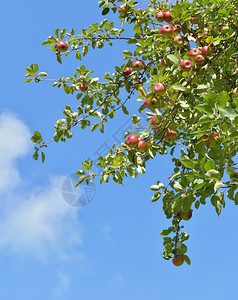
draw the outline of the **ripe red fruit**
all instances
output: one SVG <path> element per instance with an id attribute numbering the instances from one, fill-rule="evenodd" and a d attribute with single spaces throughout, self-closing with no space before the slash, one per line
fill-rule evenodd
<path id="1" fill-rule="evenodd" d="M 158 102 L 156 98 L 153 98 L 149 100 L 147 99 L 144 100 L 144 106 L 148 109 L 152 110 L 152 111 L 156 109 L 158 104 Z"/>
<path id="2" fill-rule="evenodd" d="M 120 5 L 118 9 L 119 14 L 123 16 L 126 14 L 127 10 L 127 5 Z"/>
<path id="3" fill-rule="evenodd" d="M 189 57 L 193 59 L 198 55 L 202 54 L 201 53 L 201 51 L 197 48 L 192 48 L 189 52 Z"/>
<path id="4" fill-rule="evenodd" d="M 139 11 L 143 12 L 145 10 L 141 8 L 139 8 L 135 11 L 139 12 Z"/>
<path id="5" fill-rule="evenodd" d="M 173 32 L 173 30 L 171 26 L 167 25 L 163 25 L 160 30 L 161 34 L 165 37 L 171 37 Z"/>
<path id="6" fill-rule="evenodd" d="M 198 65 L 203 65 L 205 61 L 205 60 L 204 56 L 200 55 L 197 55 L 195 58 L 195 63 Z"/>
<path id="7" fill-rule="evenodd" d="M 165 132 L 164 137 L 164 138 L 167 142 L 171 143 L 175 141 L 177 137 L 177 135 L 176 131 L 172 130 L 169 131 L 171 132 Z"/>
<path id="8" fill-rule="evenodd" d="M 139 151 L 145 151 L 147 146 L 147 143 L 145 141 L 141 140 L 139 140 L 138 145 L 137 147 Z"/>
<path id="9" fill-rule="evenodd" d="M 127 67 L 126 67 L 124 71 L 122 72 L 123 76 L 127 77 L 130 76 L 130 75 L 132 72 L 131 68 Z"/>
<path id="10" fill-rule="evenodd" d="M 208 56 L 211 54 L 212 50 L 211 51 L 211 46 L 204 46 L 204 48 L 203 46 L 201 50 L 203 55 Z"/>
<path id="11" fill-rule="evenodd" d="M 186 220 L 187 220 L 191 219 L 192 215 L 192 211 L 191 208 L 188 212 L 182 211 L 181 210 L 180 215 L 181 219 Z"/>
<path id="12" fill-rule="evenodd" d="M 82 92 L 86 92 L 88 89 L 88 85 L 85 83 L 81 83 L 79 87 Z"/>
<path id="13" fill-rule="evenodd" d="M 159 127 L 161 122 L 162 116 L 160 115 L 161 116 L 156 115 L 154 116 L 153 117 L 151 121 L 152 126 L 155 127 Z"/>
<path id="14" fill-rule="evenodd" d="M 140 61 L 136 61 L 134 62 L 133 62 L 132 66 L 135 71 L 140 71 L 143 67 L 144 66 L 142 62 Z"/>
<path id="15" fill-rule="evenodd" d="M 165 22 L 170 23 L 173 19 L 169 11 L 168 11 L 164 13 Z"/>
<path id="16" fill-rule="evenodd" d="M 127 142 L 128 147 L 132 148 L 136 148 L 138 144 L 139 140 L 138 136 L 136 135 L 130 135 L 127 139 L 126 144 Z"/>
<path id="17" fill-rule="evenodd" d="M 176 25 L 172 27 L 173 33 L 178 34 L 179 34 L 181 30 L 180 26 Z"/>
<path id="18" fill-rule="evenodd" d="M 173 264 L 176 266 L 181 266 L 184 262 L 184 257 L 181 255 L 175 255 L 172 260 Z"/>
<path id="19" fill-rule="evenodd" d="M 184 38 L 181 36 L 175 36 L 174 39 L 174 45 L 177 47 L 182 47 L 184 44 Z"/>
<path id="20" fill-rule="evenodd" d="M 186 59 L 187 60 L 183 60 L 180 65 L 181 69 L 186 72 L 188 72 L 193 66 L 192 62 L 190 60 Z"/>
<path id="21" fill-rule="evenodd" d="M 161 67 L 164 67 L 166 64 L 165 58 L 164 60 L 163 58 L 160 62 Z"/>
<path id="22" fill-rule="evenodd" d="M 163 12 L 159 12 L 156 14 L 156 18 L 159 22 L 163 22 L 165 19 L 164 13 Z"/>
<path id="23" fill-rule="evenodd" d="M 154 87 L 154 92 L 159 95 L 160 95 L 164 94 L 166 90 L 165 86 L 161 83 L 156 83 Z"/>
<path id="24" fill-rule="evenodd" d="M 59 52 L 66 52 L 68 49 L 68 44 L 64 43 L 63 41 L 59 41 L 57 44 L 57 48 Z"/>

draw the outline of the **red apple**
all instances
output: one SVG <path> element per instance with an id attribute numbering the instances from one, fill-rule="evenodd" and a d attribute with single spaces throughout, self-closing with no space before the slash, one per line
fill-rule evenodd
<path id="1" fill-rule="evenodd" d="M 123 76 L 127 77 L 131 75 L 132 71 L 131 68 L 127 67 L 126 67 L 124 71 L 122 72 Z"/>
<path id="2" fill-rule="evenodd" d="M 165 22 L 170 23 L 173 19 L 169 11 L 168 11 L 164 13 Z"/>
<path id="3" fill-rule="evenodd" d="M 66 52 L 68 49 L 68 44 L 64 43 L 63 41 L 59 41 L 57 44 L 57 48 L 59 52 Z"/>
<path id="4" fill-rule="evenodd" d="M 159 95 L 160 95 L 164 94 L 166 90 L 165 86 L 161 83 L 156 83 L 154 87 L 154 92 Z"/>
<path id="5" fill-rule="evenodd" d="M 164 13 L 160 11 L 160 13 L 159 11 L 156 15 L 156 19 L 160 22 L 163 22 L 165 18 Z"/>
<path id="6" fill-rule="evenodd" d="M 193 66 L 192 62 L 190 60 L 186 59 L 187 60 L 183 60 L 180 65 L 181 69 L 186 72 L 189 72 L 190 70 Z"/>
<path id="7" fill-rule="evenodd" d="M 161 34 L 165 37 L 171 37 L 173 32 L 172 27 L 168 25 L 163 25 L 160 30 Z"/>
<path id="8" fill-rule="evenodd" d="M 177 135 L 176 131 L 172 130 L 168 131 L 170 132 L 165 132 L 164 137 L 164 138 L 167 142 L 171 143 L 175 141 L 177 137 Z"/>
<path id="9" fill-rule="evenodd" d="M 145 151 L 147 147 L 147 143 L 145 141 L 141 140 L 139 140 L 138 145 L 137 147 L 139 151 Z"/>
<path id="10" fill-rule="evenodd" d="M 180 26 L 176 25 L 175 24 L 172 28 L 174 34 L 179 34 L 181 30 Z"/>
<path id="11" fill-rule="evenodd" d="M 132 148 L 136 148 L 138 145 L 139 139 L 137 135 L 130 135 L 127 139 L 126 144 L 127 142 L 128 147 Z"/>
<path id="12" fill-rule="evenodd" d="M 145 10 L 141 8 L 139 8 L 135 11 L 139 12 L 139 11 L 143 12 Z"/>
<path id="13" fill-rule="evenodd" d="M 189 220 L 192 216 L 192 212 L 191 208 L 188 212 L 182 211 L 181 210 L 180 215 L 181 219 L 185 220 Z"/>
<path id="14" fill-rule="evenodd" d="M 175 36 L 174 39 L 174 45 L 177 47 L 182 47 L 184 44 L 184 38 L 181 36 Z"/>
<path id="15" fill-rule="evenodd" d="M 198 65 L 203 65 L 205 63 L 205 59 L 203 55 L 197 55 L 195 58 L 195 63 Z"/>
<path id="16" fill-rule="evenodd" d="M 133 62 L 132 66 L 135 71 L 139 71 L 142 70 L 143 66 L 144 66 L 142 62 L 140 61 L 137 61 Z"/>
<path id="17" fill-rule="evenodd" d="M 127 5 L 120 5 L 118 9 L 119 14 L 123 16 L 126 14 L 127 10 Z"/>
<path id="18" fill-rule="evenodd" d="M 221 136 L 220 134 L 216 132 L 211 132 L 213 133 L 209 134 L 208 139 L 208 147 L 211 148 L 215 148 L 219 146 L 221 142 Z"/>
<path id="19" fill-rule="evenodd" d="M 149 100 L 147 99 L 144 100 L 144 106 L 148 109 L 152 110 L 152 111 L 156 109 L 158 104 L 158 102 L 156 98 L 153 98 Z"/>
<path id="20" fill-rule="evenodd" d="M 201 50 L 200 50 L 197 48 L 192 48 L 189 52 L 189 57 L 192 59 L 194 59 L 197 55 L 201 54 Z"/>
<path id="21" fill-rule="evenodd" d="M 157 115 L 153 116 L 153 117 L 151 121 L 152 126 L 155 127 L 159 127 L 161 122 L 162 116 L 162 115 Z"/>
<path id="22" fill-rule="evenodd" d="M 211 47 L 212 46 L 204 46 L 203 48 L 202 46 L 201 52 L 202 50 L 202 54 L 206 56 L 210 56 L 211 52 L 212 52 Z"/>
<path id="23" fill-rule="evenodd" d="M 172 260 L 173 264 L 176 266 L 181 266 L 184 262 L 184 257 L 181 255 L 175 255 Z"/>
<path id="24" fill-rule="evenodd" d="M 88 85 L 85 83 L 81 83 L 79 87 L 82 92 L 86 92 L 88 89 Z"/>
<path id="25" fill-rule="evenodd" d="M 166 64 L 166 60 L 164 59 L 163 58 L 160 62 L 161 67 L 164 67 Z"/>

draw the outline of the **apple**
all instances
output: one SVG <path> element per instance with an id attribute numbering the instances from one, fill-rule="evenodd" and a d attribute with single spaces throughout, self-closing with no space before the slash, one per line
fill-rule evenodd
<path id="1" fill-rule="evenodd" d="M 164 138 L 166 141 L 167 142 L 171 143 L 175 141 L 177 137 L 177 135 L 176 131 L 172 130 L 168 131 L 170 132 L 165 132 L 164 137 Z"/>
<path id="2" fill-rule="evenodd" d="M 186 59 L 187 60 L 183 60 L 180 65 L 181 69 L 186 72 L 189 72 L 190 70 L 193 66 L 192 62 L 190 60 Z"/>
<path id="3" fill-rule="evenodd" d="M 126 14 L 127 10 L 127 5 L 120 5 L 118 9 L 119 14 L 122 16 L 124 16 Z"/>
<path id="4" fill-rule="evenodd" d="M 161 83 L 156 83 L 154 87 L 154 93 L 159 94 L 157 95 L 161 95 L 164 94 L 166 90 L 165 86 Z"/>
<path id="5" fill-rule="evenodd" d="M 202 47 L 201 51 L 203 55 L 208 56 L 210 56 L 211 52 L 212 52 L 211 47 L 212 46 L 206 46 Z"/>
<path id="6" fill-rule="evenodd" d="M 195 63 L 198 65 L 203 65 L 205 63 L 205 59 L 203 55 L 197 55 L 195 58 Z"/>
<path id="7" fill-rule="evenodd" d="M 157 115 L 153 116 L 153 117 L 151 121 L 152 126 L 155 127 L 159 127 L 161 122 L 162 116 L 162 115 Z"/>
<path id="8" fill-rule="evenodd" d="M 211 132 L 213 133 L 209 134 L 207 144 L 208 142 L 208 147 L 211 148 L 215 148 L 219 146 L 221 142 L 221 136 L 220 134 L 216 132 Z"/>
<path id="9" fill-rule="evenodd" d="M 123 76 L 127 77 L 131 75 L 132 71 L 131 68 L 127 67 L 126 67 L 124 71 L 122 72 Z"/>
<path id="10" fill-rule="evenodd" d="M 88 89 L 88 85 L 85 83 L 81 83 L 79 87 L 82 92 L 86 92 Z"/>
<path id="11" fill-rule="evenodd" d="M 140 61 L 137 61 L 133 62 L 132 66 L 135 71 L 139 71 L 142 70 L 143 66 L 144 66 L 142 62 Z"/>
<path id="12" fill-rule="evenodd" d="M 177 47 L 182 47 L 184 44 L 184 38 L 181 36 L 175 36 L 174 39 L 174 45 Z"/>
<path id="13" fill-rule="evenodd" d="M 147 143 L 145 141 L 141 140 L 139 140 L 138 145 L 137 147 L 139 151 L 145 151 L 147 147 Z"/>
<path id="14" fill-rule="evenodd" d="M 165 37 L 171 37 L 173 32 L 173 30 L 171 26 L 167 25 L 163 25 L 160 30 L 161 34 Z"/>
<path id="15" fill-rule="evenodd" d="M 68 44 L 64 43 L 63 41 L 59 41 L 57 44 L 57 48 L 59 52 L 66 52 L 68 49 Z"/>
<path id="16" fill-rule="evenodd" d="M 136 148 L 138 145 L 139 139 L 137 135 L 130 135 L 127 139 L 126 144 L 127 142 L 128 147 L 132 148 Z"/>
<path id="17" fill-rule="evenodd" d="M 156 109 L 158 104 L 158 102 L 156 98 L 153 98 L 149 100 L 147 99 L 144 100 L 144 106 L 148 109 L 152 110 L 152 111 Z"/>
<path id="18" fill-rule="evenodd" d="M 186 220 L 187 220 L 191 219 L 192 215 L 192 211 L 191 208 L 188 212 L 182 211 L 181 210 L 180 215 L 181 219 Z"/>
<path id="19" fill-rule="evenodd" d="M 192 48 L 189 52 L 189 56 L 191 59 L 195 59 L 196 56 L 200 54 L 201 54 L 201 50 L 200 50 L 197 48 Z"/>
<path id="20" fill-rule="evenodd" d="M 156 18 L 159 22 L 163 22 L 165 19 L 164 13 L 160 11 L 160 13 L 159 11 L 156 15 Z"/>
<path id="21" fill-rule="evenodd" d="M 190 22 L 192 24 L 197 24 L 198 23 L 198 19 L 195 17 L 191 17 Z"/>
<path id="22" fill-rule="evenodd" d="M 181 255 L 175 255 L 172 260 L 172 263 L 176 266 L 181 266 L 184 262 L 184 257 Z"/>
<path id="23" fill-rule="evenodd" d="M 181 30 L 180 26 L 176 25 L 175 25 L 172 27 L 173 33 L 179 34 Z"/>
<path id="24" fill-rule="evenodd" d="M 165 22 L 170 23 L 173 19 L 169 11 L 168 11 L 164 13 Z"/>
<path id="25" fill-rule="evenodd" d="M 135 11 L 139 12 L 139 11 L 143 12 L 145 10 L 141 8 L 139 8 Z"/>

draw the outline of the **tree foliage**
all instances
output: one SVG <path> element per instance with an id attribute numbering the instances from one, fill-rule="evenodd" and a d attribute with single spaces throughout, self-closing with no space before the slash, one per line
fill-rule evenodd
<path id="1" fill-rule="evenodd" d="M 225 205 L 225 199 L 229 199 L 238 205 L 238 195 L 237 191 L 238 177 L 236 157 L 238 145 L 238 46 L 238 19 L 237 0 L 196 0 L 191 3 L 185 0 L 179 1 L 172 5 L 155 0 L 151 0 L 147 8 L 138 9 L 138 1 L 99 0 L 102 16 L 115 14 L 121 24 L 121 28 L 114 28 L 114 22 L 104 18 L 99 24 L 95 23 L 76 34 L 73 28 L 69 31 L 58 29 L 42 43 L 54 52 L 59 63 L 69 55 L 74 55 L 76 60 L 81 61 L 88 51 L 104 48 L 105 43 L 113 47 L 114 40 L 123 40 L 133 47 L 133 51 L 125 49 L 122 53 L 124 57 L 121 66 L 115 68 L 114 73 L 105 72 L 103 82 L 82 64 L 70 77 L 54 79 L 53 87 L 62 87 L 65 93 L 75 95 L 79 104 L 76 111 L 66 104 L 62 117 L 54 124 L 55 134 L 51 141 L 45 142 L 37 130 L 31 139 L 36 145 L 33 158 L 37 160 L 40 152 L 43 163 L 46 157 L 42 150 L 52 141 L 63 142 L 72 137 L 72 130 L 76 125 L 84 129 L 90 126 L 92 131 L 97 130 L 104 132 L 104 127 L 115 115 L 121 109 L 125 115 L 129 114 L 126 106 L 129 99 L 134 96 L 140 104 L 136 104 L 132 120 L 135 130 L 125 132 L 125 140 L 117 148 L 114 144 L 107 156 L 99 156 L 97 166 L 104 170 L 99 174 L 94 173 L 92 160 L 88 159 L 82 163 L 82 168 L 76 173 L 79 177 L 77 185 L 84 181 L 88 183 L 99 177 L 100 183 L 107 182 L 112 179 L 119 184 L 123 184 L 124 177 L 136 178 L 140 174 L 145 173 L 147 161 L 154 159 L 161 155 L 171 155 L 174 163 L 174 170 L 166 186 L 158 180 L 150 188 L 155 192 L 152 198 L 153 203 L 161 199 L 165 216 L 171 220 L 171 226 L 161 231 L 160 235 L 164 237 L 164 251 L 162 255 L 166 260 L 179 255 L 190 265 L 185 242 L 189 237 L 183 230 L 181 223 L 194 210 L 210 201 L 219 216 Z M 32 64 L 26 71 L 26 82 L 52 81 L 45 72 L 38 72 L 38 65 Z M 147 127 L 141 130 L 140 126 L 141 114 L 143 110 L 148 114 Z M 130 135 L 135 135 L 146 143 L 146 147 L 138 147 L 138 142 L 130 143 Z M 172 20 L 160 20 L 156 13 L 170 11 Z M 202 56 L 202 61 L 188 54 L 192 48 L 197 48 Z M 192 68 L 185 71 L 180 63 L 186 60 L 192 61 Z M 166 34 L 160 29 L 164 25 L 172 26 L 173 30 Z M 61 51 L 57 44 L 64 39 L 67 48 Z M 157 83 L 162 83 L 164 91 L 154 89 Z M 136 60 L 141 62 L 141 69 L 132 65 Z M 128 96 L 121 99 L 120 92 L 126 90 Z M 176 43 L 175 35 L 180 37 L 181 44 Z M 129 38 L 126 29 L 134 33 Z"/>

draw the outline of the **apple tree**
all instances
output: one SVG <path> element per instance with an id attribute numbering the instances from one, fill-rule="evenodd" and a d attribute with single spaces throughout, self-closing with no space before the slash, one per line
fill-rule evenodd
<path id="1" fill-rule="evenodd" d="M 44 141 L 39 131 L 35 131 L 31 139 L 35 146 L 34 160 L 40 156 L 43 163 L 45 159 L 44 149 L 52 142 L 64 142 L 72 137 L 74 127 L 83 129 L 90 127 L 92 131 L 99 130 L 101 134 L 120 109 L 127 115 L 127 100 L 133 97 L 137 100 L 131 120 L 135 130 L 125 132 L 125 140 L 118 146 L 113 145 L 108 154 L 97 158 L 97 166 L 102 169 L 102 173 L 96 173 L 93 168 L 92 160 L 86 159 L 78 172 L 78 185 L 84 181 L 88 183 L 98 178 L 101 184 L 112 180 L 121 185 L 125 176 L 135 178 L 146 171 L 147 162 L 162 155 L 170 155 L 175 167 L 166 185 L 159 181 L 153 182 L 150 188 L 154 193 L 151 201 L 155 202 L 161 199 L 165 216 L 171 220 L 171 226 L 161 231 L 164 241 L 163 259 L 171 259 L 176 267 L 185 262 L 190 264 L 185 243 L 189 236 L 184 230 L 183 220 L 189 220 L 192 216 L 192 212 L 208 201 L 213 205 L 218 215 L 225 206 L 225 200 L 231 200 L 238 205 L 238 168 L 237 164 L 238 134 L 238 11 L 235 0 L 196 0 L 192 2 L 181 0 L 174 4 L 152 0 L 146 8 L 138 8 L 138 2 L 127 0 L 99 0 L 99 6 L 103 16 L 108 15 L 119 20 L 119 29 L 114 26 L 115 22 L 102 18 L 101 23 L 94 23 L 77 33 L 73 30 L 58 29 L 42 43 L 54 52 L 59 63 L 72 54 L 80 63 L 89 51 L 100 49 L 106 44 L 113 46 L 114 40 L 122 40 L 127 42 L 134 51 L 124 49 L 122 65 L 115 67 L 115 72 L 109 73 L 106 69 L 103 82 L 82 64 L 69 77 L 53 80 L 53 87 L 62 87 L 62 91 L 75 97 L 78 105 L 74 112 L 71 106 L 66 105 L 62 115 L 54 124 L 55 134 L 51 141 Z M 46 72 L 38 72 L 38 64 L 32 64 L 26 71 L 26 82 L 50 81 Z M 147 114 L 147 127 L 141 130 L 140 124 L 142 110 Z M 127 97 L 122 99 L 120 92 L 126 90 Z"/>

